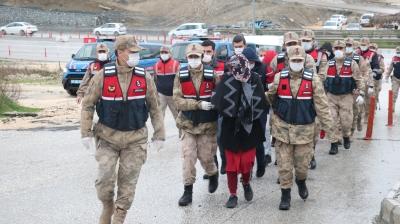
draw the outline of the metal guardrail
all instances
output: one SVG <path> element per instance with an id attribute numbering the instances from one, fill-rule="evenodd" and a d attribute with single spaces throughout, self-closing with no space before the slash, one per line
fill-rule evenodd
<path id="1" fill-rule="evenodd" d="M 319 30 L 313 30 L 317 39 L 338 39 L 346 37 L 351 37 L 356 38 L 367 37 L 371 39 L 379 39 L 398 40 L 399 42 L 400 36 L 400 30 L 389 30 L 380 29 L 376 30 Z M 303 29 L 283 29 L 275 30 L 263 29 L 259 29 L 256 33 L 260 35 L 282 35 L 287 32 L 292 31 L 299 33 Z M 216 29 L 212 32 L 219 32 L 222 34 L 230 34 L 247 33 L 251 33 L 251 29 L 245 29 Z"/>

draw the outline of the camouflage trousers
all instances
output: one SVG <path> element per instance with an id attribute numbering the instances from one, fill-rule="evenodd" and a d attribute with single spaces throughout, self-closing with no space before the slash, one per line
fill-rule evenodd
<path id="1" fill-rule="evenodd" d="M 353 104 L 354 100 L 352 94 L 338 95 L 334 95 L 328 92 L 327 96 L 328 96 L 329 105 L 332 117 L 334 122 L 333 122 L 335 133 L 336 141 L 342 140 L 342 137 L 351 137 L 351 131 L 353 120 Z"/>
<path id="2" fill-rule="evenodd" d="M 181 139 L 183 160 L 183 179 L 184 185 L 190 185 L 194 184 L 196 177 L 196 170 L 195 166 L 198 159 L 206 173 L 210 176 L 215 175 L 218 171 L 216 165 L 214 161 L 214 156 L 216 155 L 217 147 L 217 140 L 215 134 L 211 135 L 207 134 L 196 135 L 183 131 Z"/>
<path id="3" fill-rule="evenodd" d="M 375 98 L 375 102 L 377 106 L 379 103 L 379 95 L 381 90 L 382 84 L 382 80 L 373 80 L 374 87 L 374 91 L 373 95 Z M 364 110 L 365 114 L 364 118 L 364 122 L 367 122 L 368 120 L 370 104 L 370 96 L 372 96 L 368 94 L 368 87 L 367 85 L 365 92 L 366 97 L 365 98 L 365 105 Z"/>
<path id="4" fill-rule="evenodd" d="M 400 86 L 400 79 L 395 78 L 397 77 L 392 76 L 391 80 L 392 84 L 393 98 L 393 104 L 394 106 L 392 107 L 395 107 L 396 101 L 398 97 L 398 94 Z"/>
<path id="5" fill-rule="evenodd" d="M 306 180 L 308 172 L 308 167 L 312 157 L 314 143 L 312 142 L 305 144 L 295 145 L 289 144 L 276 140 L 275 146 L 277 158 L 278 165 L 280 185 L 282 189 L 287 189 L 292 187 L 293 183 L 293 168 L 295 171 L 295 177 L 300 180 Z"/>
<path id="6" fill-rule="evenodd" d="M 173 102 L 172 96 L 167 96 L 160 93 L 158 93 L 160 104 L 161 109 L 164 117 L 165 117 L 166 106 L 167 108 L 167 105 L 173 115 L 173 116 L 175 120 L 178 114 L 178 113 L 175 107 L 174 100 Z"/>
<path id="7" fill-rule="evenodd" d="M 353 108 L 353 117 L 352 130 L 354 131 L 356 129 L 358 120 L 361 122 L 363 116 L 362 116 L 364 112 L 365 107 L 365 103 L 362 105 L 358 105 L 356 102 L 356 97 L 354 97 Z"/>
<path id="8" fill-rule="evenodd" d="M 98 175 L 95 184 L 99 200 L 103 202 L 114 200 L 114 191 L 116 180 L 118 185 L 117 196 L 115 206 L 120 209 L 127 210 L 130 208 L 134 198 L 136 186 L 139 176 L 141 168 L 145 161 L 147 156 L 147 143 L 145 138 L 142 142 L 137 142 L 129 144 L 126 148 L 121 148 L 106 141 L 100 138 L 96 138 L 96 150 L 95 157 L 98 163 Z M 119 162 L 118 170 L 116 170 L 117 166 Z"/>

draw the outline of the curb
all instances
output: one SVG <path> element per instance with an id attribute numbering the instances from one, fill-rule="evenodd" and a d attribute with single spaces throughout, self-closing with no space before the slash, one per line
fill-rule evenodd
<path id="1" fill-rule="evenodd" d="M 381 204 L 381 209 L 379 217 L 380 223 L 385 224 L 400 224 L 400 182 L 397 182 L 394 186 L 389 192 L 386 198 L 384 198 Z"/>

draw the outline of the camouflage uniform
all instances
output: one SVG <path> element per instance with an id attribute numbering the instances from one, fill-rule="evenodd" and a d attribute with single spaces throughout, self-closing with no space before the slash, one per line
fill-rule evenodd
<path id="1" fill-rule="evenodd" d="M 90 83 L 86 94 L 82 102 L 81 123 L 81 133 L 82 137 L 95 137 L 96 147 L 95 157 L 98 163 L 98 175 L 95 183 L 98 197 L 104 204 L 114 200 L 114 196 L 115 178 L 118 182 L 118 186 L 117 197 L 115 202 L 116 212 L 113 214 L 124 213 L 130 208 L 134 198 L 136 186 L 142 165 L 144 164 L 147 154 L 148 131 L 146 126 L 137 130 L 131 131 L 120 131 L 106 126 L 100 122 L 96 124 L 92 131 L 92 123 L 95 106 L 102 96 L 104 73 L 103 69 L 99 75 L 94 76 Z M 152 123 L 154 129 L 153 140 L 165 140 L 165 135 L 163 121 L 163 116 L 157 101 L 157 93 L 155 85 L 150 75 L 146 73 L 145 77 L 147 86 L 145 99 Z M 127 100 L 127 91 L 131 82 L 133 68 L 125 66 L 118 65 L 118 61 L 116 61 L 117 66 L 118 78 L 122 91 L 124 100 Z M 129 43 L 137 48 L 133 37 L 127 36 L 119 36 L 116 42 L 116 50 L 121 45 Z M 118 170 L 116 174 L 116 164 L 119 163 Z M 123 223 L 119 222 L 114 221 L 113 223 Z"/>
<path id="2" fill-rule="evenodd" d="M 195 165 L 198 158 L 207 175 L 212 176 L 217 174 L 217 168 L 213 158 L 217 151 L 216 134 L 216 130 L 217 126 L 216 122 L 202 123 L 195 126 L 192 121 L 187 119 L 183 114 L 182 111 L 195 110 L 200 110 L 200 101 L 192 99 L 185 99 L 182 93 L 179 73 L 175 76 L 173 98 L 175 102 L 176 108 L 179 112 L 176 121 L 177 126 L 182 132 L 181 140 L 183 159 L 183 181 L 185 186 L 194 184 L 196 177 L 196 170 Z M 192 80 L 198 94 L 199 92 L 199 88 L 203 78 L 203 66 L 199 67 L 201 68 L 195 69 L 190 68 L 189 70 Z"/>
<path id="3" fill-rule="evenodd" d="M 392 60 L 391 62 L 388 69 L 386 73 L 386 79 L 388 79 L 390 75 L 392 84 L 393 98 L 393 111 L 395 107 L 395 106 L 398 96 L 398 94 L 400 86 L 400 79 L 397 78 L 393 75 L 391 75 L 394 69 L 394 64 Z M 396 52 L 400 52 L 400 47 L 397 47 L 396 50 Z"/>
<path id="4" fill-rule="evenodd" d="M 348 94 L 335 95 L 328 92 L 327 94 L 332 117 L 334 121 L 341 121 L 339 122 L 334 122 L 336 135 L 336 142 L 340 142 L 342 138 L 347 138 L 351 136 L 351 131 L 353 120 L 353 105 L 354 101 L 352 93 Z M 352 73 L 352 78 L 355 80 L 358 91 L 364 89 L 363 80 L 360 73 L 359 67 L 356 62 L 352 59 L 351 67 Z M 340 60 L 336 59 L 336 70 L 339 72 L 342 68 L 344 63 L 344 59 Z M 345 48 L 345 43 L 342 41 L 335 41 L 333 47 L 338 46 Z"/>
<path id="5" fill-rule="evenodd" d="M 308 166 L 312 156 L 315 132 L 315 122 L 307 125 L 290 125 L 277 116 L 272 117 L 272 135 L 277 140 L 275 144 L 279 168 L 279 174 L 280 184 L 282 189 L 287 189 L 291 188 L 293 181 L 293 175 L 292 170 L 295 169 L 295 174 L 297 179 L 304 180 L 307 178 Z M 312 95 L 315 108 L 322 129 L 327 131 L 329 140 L 333 142 L 334 138 L 332 134 L 332 120 L 328 106 L 328 102 L 322 83 L 317 75 L 313 75 L 312 81 L 313 95 Z M 302 73 L 295 73 L 289 70 L 291 92 L 295 98 L 300 86 Z M 275 75 L 274 83 L 267 93 L 267 98 L 271 105 L 273 105 L 277 97 L 277 91 L 280 81 L 280 74 Z M 303 61 L 305 57 L 305 52 L 303 55 Z M 296 48 L 302 49 L 300 46 Z M 289 49 L 289 53 L 293 52 Z"/>
<path id="6" fill-rule="evenodd" d="M 77 97 L 81 99 L 83 98 L 86 91 L 89 85 L 89 83 L 93 76 L 94 76 L 100 73 L 100 69 L 99 68 L 95 68 L 96 64 L 95 63 L 91 63 L 88 67 L 81 82 L 79 87 L 77 91 Z M 96 51 L 97 53 L 100 51 L 104 51 L 108 53 L 108 47 L 104 44 L 98 44 L 96 47 Z"/>

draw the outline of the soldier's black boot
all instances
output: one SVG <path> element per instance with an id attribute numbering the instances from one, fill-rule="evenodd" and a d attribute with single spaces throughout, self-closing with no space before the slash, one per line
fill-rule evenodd
<path id="1" fill-rule="evenodd" d="M 290 188 L 288 189 L 281 189 L 282 194 L 281 199 L 280 205 L 279 206 L 279 210 L 288 210 L 290 209 L 291 195 L 291 190 Z"/>
<path id="2" fill-rule="evenodd" d="M 298 180 L 297 177 L 295 181 L 298 187 L 298 192 L 300 197 L 304 200 L 306 200 L 307 199 L 309 194 L 308 195 L 308 190 L 306 184 L 306 180 Z"/>
<path id="3" fill-rule="evenodd" d="M 338 152 L 338 143 L 337 142 L 335 143 L 331 143 L 331 148 L 329 152 L 330 155 L 336 155 Z"/>
<path id="4" fill-rule="evenodd" d="M 209 193 L 213 193 L 217 190 L 218 186 L 218 173 L 214 174 L 216 175 L 210 176 L 209 177 L 209 184 L 208 189 Z"/>
<path id="5" fill-rule="evenodd" d="M 192 203 L 193 186 L 194 185 L 188 185 L 184 187 L 184 192 L 182 196 L 179 200 L 179 206 L 186 206 L 190 204 L 191 203 Z"/>
<path id="6" fill-rule="evenodd" d="M 350 149 L 350 144 L 351 146 L 350 139 L 349 137 L 348 137 L 343 137 L 343 144 L 345 149 Z"/>
<path id="7" fill-rule="evenodd" d="M 312 170 L 316 168 L 317 164 L 315 158 L 315 156 L 313 156 L 310 162 L 310 169 L 312 169 Z"/>

